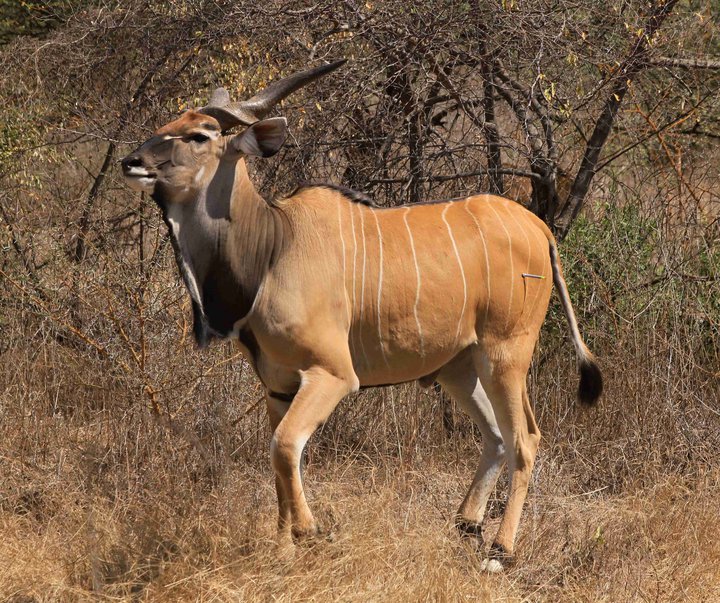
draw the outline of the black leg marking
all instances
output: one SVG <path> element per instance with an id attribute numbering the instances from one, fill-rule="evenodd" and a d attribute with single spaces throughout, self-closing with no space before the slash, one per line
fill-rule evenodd
<path id="1" fill-rule="evenodd" d="M 268 390 L 267 393 L 268 396 L 280 401 L 287 403 L 291 403 L 293 400 L 296 394 L 289 394 Z"/>
<path id="2" fill-rule="evenodd" d="M 506 568 L 514 563 L 514 556 L 508 552 L 503 545 L 497 543 L 493 543 L 490 548 L 488 558 L 496 560 L 500 562 L 504 568 Z"/>
<path id="3" fill-rule="evenodd" d="M 456 527 L 462 538 L 474 538 L 481 542 L 483 538 L 482 533 L 482 525 L 478 523 L 469 521 L 462 519 L 456 519 Z"/>

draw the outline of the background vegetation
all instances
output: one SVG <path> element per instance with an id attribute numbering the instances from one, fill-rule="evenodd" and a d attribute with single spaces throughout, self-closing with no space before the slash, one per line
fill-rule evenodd
<path id="1" fill-rule="evenodd" d="M 18 602 L 94 600 L 449 600 L 644 601 L 713 600 L 720 597 L 720 280 L 720 96 L 720 15 L 713 1 L 566 0 L 329 2 L 323 1 L 59 0 L 0 4 L 0 246 L 0 599 Z M 229 343 L 199 353 L 191 343 L 189 305 L 156 207 L 124 187 L 116 161 L 181 109 L 201 104 L 218 84 L 240 99 L 276 77 L 340 56 L 351 59 L 342 70 L 290 98 L 280 109 L 291 124 L 291 141 L 275 159 L 252 164 L 257 184 L 268 199 L 304 181 L 332 181 L 364 190 L 386 205 L 497 190 L 533 208 L 564 238 L 561 253 L 583 331 L 605 370 L 608 391 L 596 410 L 576 409 L 574 359 L 559 308 L 553 303 L 531 372 L 531 391 L 543 439 L 520 533 L 518 565 L 502 577 L 487 577 L 455 535 L 452 520 L 479 456 L 479 434 L 441 393 L 412 385 L 365 392 L 346 400 L 310 444 L 307 477 L 312 506 L 335 539 L 307 549 L 279 552 L 274 544 L 275 503 L 268 457 L 268 431 L 257 380 Z M 491 535 L 502 504 L 501 482 L 486 529 Z"/>

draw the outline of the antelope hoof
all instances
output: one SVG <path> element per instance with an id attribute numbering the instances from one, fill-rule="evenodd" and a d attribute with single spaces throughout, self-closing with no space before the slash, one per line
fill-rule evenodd
<path id="1" fill-rule="evenodd" d="M 297 544 L 314 544 L 318 539 L 319 531 L 316 525 L 312 525 L 305 527 L 299 527 L 293 526 L 291 532 L 293 541 Z"/>
<path id="2" fill-rule="evenodd" d="M 491 547 L 487 558 L 482 565 L 482 570 L 491 573 L 499 573 L 510 567 L 514 562 L 514 558 L 512 554 L 508 553 L 504 546 L 494 542 Z"/>
<path id="3" fill-rule="evenodd" d="M 501 562 L 495 559 L 484 559 L 481 565 L 481 570 L 490 574 L 495 574 L 504 572 L 504 567 Z"/>

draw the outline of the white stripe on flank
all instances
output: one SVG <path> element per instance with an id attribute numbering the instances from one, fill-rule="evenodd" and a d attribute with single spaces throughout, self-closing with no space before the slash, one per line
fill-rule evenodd
<path id="1" fill-rule="evenodd" d="M 383 244 L 381 231 L 376 210 L 370 210 L 375 220 L 378 235 L 379 253 L 378 289 L 377 306 L 377 322 L 379 343 L 384 362 L 389 369 L 389 364 L 386 355 L 381 326 L 381 303 L 382 289 L 383 267 Z"/>
<path id="2" fill-rule="evenodd" d="M 526 240 L 528 248 L 528 260 L 526 273 L 530 271 L 532 251 L 529 239 L 526 231 L 518 220 L 510 206 L 511 201 L 506 201 L 505 208 L 515 223 L 523 234 Z M 522 307 L 521 312 L 517 319 L 513 329 L 522 318 L 524 311 L 525 302 Z M 527 282 L 524 282 L 523 287 L 524 287 L 525 295 L 527 294 Z"/>
<path id="3" fill-rule="evenodd" d="M 361 347 L 366 367 L 369 367 L 368 357 L 367 356 L 362 335 L 363 318 L 364 310 L 365 275 L 366 265 L 366 239 L 364 231 L 364 222 L 363 209 L 362 205 L 358 203 L 357 205 L 360 217 L 361 228 L 363 244 L 362 278 L 361 283 L 361 295 L 360 302 L 359 323 L 360 331 L 359 331 Z"/>
<path id="4" fill-rule="evenodd" d="M 459 267 L 463 283 L 463 296 L 464 294 L 463 304 L 457 329 L 455 339 L 455 343 L 457 343 L 461 329 L 467 302 L 467 285 L 464 270 L 458 249 L 449 224 L 446 218 L 446 213 L 450 206 L 449 202 L 441 214 L 442 219 L 446 226 L 448 231 Z"/>
<path id="5" fill-rule="evenodd" d="M 412 254 L 416 272 L 416 294 L 414 306 L 414 315 L 418 331 L 418 334 L 420 342 L 420 352 L 424 362 L 425 358 L 424 345 L 424 341 L 421 324 L 418 313 L 418 307 L 420 298 L 421 284 L 421 280 L 420 273 L 413 236 L 408 221 L 407 216 L 411 207 L 407 207 L 403 217 L 404 221 L 409 237 Z"/>
<path id="6" fill-rule="evenodd" d="M 480 225 L 475 215 L 470 210 L 468 206 L 470 200 L 468 199 L 464 204 L 466 212 L 471 216 L 479 232 L 484 251 L 485 257 L 487 281 L 487 297 L 484 321 L 483 324 L 486 324 L 489 310 L 491 290 L 490 277 L 490 266 L 487 246 L 484 234 Z"/>
<path id="7" fill-rule="evenodd" d="M 488 197 L 487 202 L 494 213 L 506 234 L 508 242 L 509 250 L 510 276 L 510 280 L 509 287 L 510 291 L 505 328 L 508 327 L 510 319 L 510 314 L 512 307 L 514 287 L 514 271 L 512 249 L 512 242 L 510 234 L 494 206 L 492 200 Z"/>
<path id="8" fill-rule="evenodd" d="M 529 221 L 530 230 L 534 233 L 539 236 L 540 243 L 542 248 L 546 247 L 549 243 L 547 237 L 533 224 Z M 528 315 L 532 315 L 532 313 L 539 297 L 539 288 L 536 287 L 538 290 L 529 308 Z M 542 275 L 546 277 L 546 261 L 543 261 L 543 270 Z M 545 257 L 549 260 L 549 254 Z"/>
<path id="9" fill-rule="evenodd" d="M 532 250 L 530 244 L 529 238 L 526 231 L 520 222 L 514 214 L 510 205 L 511 202 L 506 202 L 505 208 L 508 210 L 508 213 L 516 224 L 523 234 L 525 238 L 528 245 L 528 265 L 527 272 L 530 272 L 531 258 Z"/>
<path id="10" fill-rule="evenodd" d="M 348 319 L 348 329 L 351 322 L 348 294 L 347 292 L 346 281 L 347 277 L 346 272 L 346 247 L 343 232 L 341 209 L 341 203 L 338 203 L 338 223 L 341 242 L 343 259 L 342 257 L 343 275 L 343 289 L 345 301 L 346 312 Z"/>

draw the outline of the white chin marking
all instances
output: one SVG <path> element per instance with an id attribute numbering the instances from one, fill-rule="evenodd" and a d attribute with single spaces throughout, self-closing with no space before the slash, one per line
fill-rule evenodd
<path id="1" fill-rule="evenodd" d="M 149 193 L 153 191 L 156 181 L 156 177 L 141 177 L 133 176 L 127 177 L 126 175 L 126 182 L 130 188 L 136 191 L 141 192 L 145 192 Z"/>
<path id="2" fill-rule="evenodd" d="M 487 559 L 482 562 L 481 566 L 481 570 L 492 574 L 496 574 L 505 571 L 500 561 L 496 559 Z"/>

